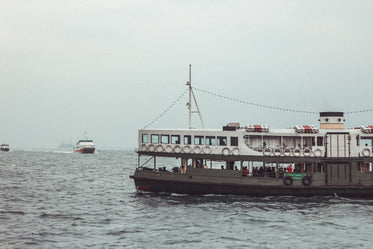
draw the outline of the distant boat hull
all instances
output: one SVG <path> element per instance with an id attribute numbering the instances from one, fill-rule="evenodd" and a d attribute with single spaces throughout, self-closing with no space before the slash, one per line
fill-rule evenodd
<path id="1" fill-rule="evenodd" d="M 10 151 L 9 150 L 9 148 L 1 148 L 0 150 L 6 152 Z"/>
<path id="2" fill-rule="evenodd" d="M 76 153 L 91 154 L 95 152 L 95 148 L 80 148 L 78 149 L 74 149 L 75 154 Z"/>

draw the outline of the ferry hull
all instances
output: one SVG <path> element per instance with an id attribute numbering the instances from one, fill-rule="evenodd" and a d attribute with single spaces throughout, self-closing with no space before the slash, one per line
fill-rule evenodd
<path id="1" fill-rule="evenodd" d="M 200 174 L 195 176 L 191 175 L 161 172 L 153 173 L 136 171 L 132 177 L 134 180 L 136 189 L 147 192 L 187 194 L 195 195 L 214 194 L 223 194 L 255 196 L 302 196 L 306 197 L 313 196 L 327 196 L 350 197 L 369 199 L 373 199 L 373 186 L 350 186 L 352 185 L 336 186 L 329 185 L 319 186 L 303 186 L 300 180 L 294 182 L 293 186 L 284 186 L 282 178 L 264 179 L 259 178 L 255 179 L 252 178 L 251 183 L 245 180 L 249 177 L 227 177 L 223 180 L 208 181 L 203 179 Z M 197 180 L 192 178 L 198 178 Z M 206 177 L 211 178 L 211 176 Z"/>
<path id="2" fill-rule="evenodd" d="M 76 153 L 91 154 L 95 152 L 95 148 L 83 148 L 81 149 L 74 149 L 75 154 Z"/>

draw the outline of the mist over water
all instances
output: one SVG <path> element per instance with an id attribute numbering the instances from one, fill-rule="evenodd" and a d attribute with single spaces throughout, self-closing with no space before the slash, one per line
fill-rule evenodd
<path id="1" fill-rule="evenodd" d="M 201 196 L 137 193 L 133 181 L 129 177 L 135 169 L 138 159 L 136 153 L 125 151 L 100 151 L 92 155 L 55 151 L 12 151 L 8 153 L 0 153 L 0 248 L 7 248 L 189 248 L 371 248 L 373 241 L 371 234 L 373 227 L 370 217 L 373 210 L 373 201 L 332 197 L 316 197 L 310 198 L 288 197 L 266 197 L 262 198 L 242 196 L 207 195 Z M 157 162 L 169 169 L 176 165 L 167 166 L 167 160 L 159 158 Z"/>

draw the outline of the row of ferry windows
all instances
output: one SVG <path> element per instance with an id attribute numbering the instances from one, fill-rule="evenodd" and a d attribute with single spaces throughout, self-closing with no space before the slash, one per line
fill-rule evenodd
<path id="1" fill-rule="evenodd" d="M 194 136 L 194 145 L 224 146 L 228 145 L 227 142 L 227 137 L 225 136 L 216 136 L 218 137 L 212 136 Z M 181 139 L 180 141 L 181 136 L 179 135 L 167 135 L 151 134 L 150 141 L 153 144 L 160 144 L 158 143 L 165 144 L 180 144 Z M 192 143 L 192 136 L 188 135 L 184 135 L 183 137 L 185 146 L 186 145 L 191 145 Z M 238 146 L 238 137 L 230 137 L 230 145 L 233 146 Z M 148 134 L 142 134 L 142 143 L 148 143 L 149 139 Z"/>

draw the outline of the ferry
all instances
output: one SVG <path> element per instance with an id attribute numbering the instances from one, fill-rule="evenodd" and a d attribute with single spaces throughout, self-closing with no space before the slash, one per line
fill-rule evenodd
<path id="1" fill-rule="evenodd" d="M 3 151 L 8 152 L 10 150 L 9 145 L 10 144 L 1 144 L 0 146 L 0 150 Z"/>
<path id="2" fill-rule="evenodd" d="M 373 154 L 372 148 L 373 134 L 373 125 L 367 125 L 351 128 L 344 128 L 345 117 L 343 112 L 319 112 L 319 125 L 295 125 L 291 128 L 281 129 L 272 128 L 267 125 L 230 123 L 220 129 L 147 129 L 139 129 L 138 134 L 138 145 L 136 151 L 138 155 L 138 164 L 134 173 L 129 177 L 133 179 L 137 190 L 147 192 L 189 194 L 227 194 L 257 196 L 332 196 L 366 198 L 373 198 L 373 174 L 372 170 Z M 157 167 L 157 161 L 158 157 L 167 157 L 176 159 L 174 164 L 164 167 Z M 189 104 L 189 115 L 192 112 Z"/>
<path id="3" fill-rule="evenodd" d="M 77 142 L 73 149 L 74 152 L 77 153 L 91 153 L 91 154 L 95 152 L 95 146 L 93 142 L 93 140 L 89 139 L 88 140 L 86 136 L 85 139 L 82 139 Z"/>

